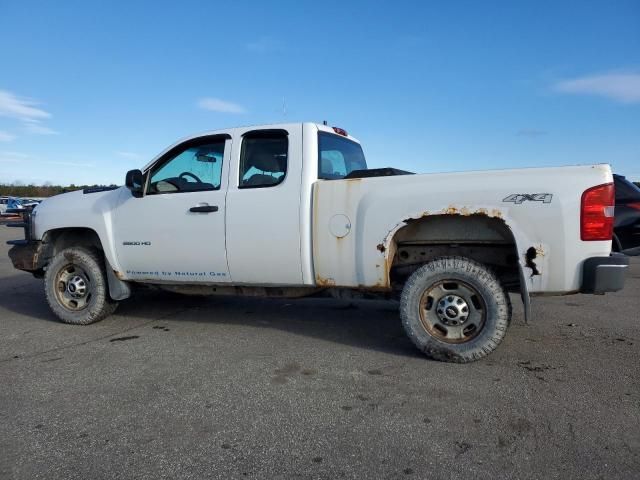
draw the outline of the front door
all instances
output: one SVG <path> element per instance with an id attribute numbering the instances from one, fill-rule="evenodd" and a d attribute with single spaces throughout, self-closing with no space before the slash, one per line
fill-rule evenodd
<path id="1" fill-rule="evenodd" d="M 213 135 L 189 140 L 171 149 L 158 160 L 145 174 L 145 191 L 143 197 L 135 198 L 127 189 L 122 193 L 119 204 L 113 213 L 115 247 L 120 266 L 127 279 L 149 281 L 222 283 L 230 281 L 225 244 L 225 203 L 231 146 L 231 139 L 226 135 Z"/>

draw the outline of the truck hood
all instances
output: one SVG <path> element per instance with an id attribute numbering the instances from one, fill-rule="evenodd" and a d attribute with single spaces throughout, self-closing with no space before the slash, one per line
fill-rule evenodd
<path id="1" fill-rule="evenodd" d="M 35 208 L 35 235 L 39 240 L 46 231 L 57 228 L 90 228 L 98 221 L 102 220 L 105 215 L 109 215 L 119 198 L 125 187 L 120 187 L 115 189 L 95 191 L 91 189 L 79 190 L 57 195 L 46 199 Z"/>

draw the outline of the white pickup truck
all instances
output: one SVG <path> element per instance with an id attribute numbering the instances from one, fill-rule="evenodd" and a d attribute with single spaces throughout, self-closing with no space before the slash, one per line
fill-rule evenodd
<path id="1" fill-rule="evenodd" d="M 77 191 L 53 197 L 24 214 L 25 240 L 14 240 L 9 254 L 15 267 L 43 278 L 46 297 L 52 310 L 64 323 L 89 324 L 108 316 L 140 283 L 182 293 L 280 296 L 334 295 L 343 298 L 372 295 L 399 299 L 401 320 L 409 337 L 422 352 L 435 359 L 457 362 L 475 361 L 492 352 L 502 340 L 512 317 L 509 292 L 520 292 L 525 306 L 525 319 L 530 318 L 530 295 L 598 294 L 623 288 L 627 258 L 611 254 L 614 196 L 613 178 L 609 165 L 579 166 L 418 175 L 395 169 L 368 169 L 361 145 L 343 129 L 312 123 L 294 123 L 218 130 L 186 138 L 169 147 L 141 170 L 127 172 L 125 188 Z"/>

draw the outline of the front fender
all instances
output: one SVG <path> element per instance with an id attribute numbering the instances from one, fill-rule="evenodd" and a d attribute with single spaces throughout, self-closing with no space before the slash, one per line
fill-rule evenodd
<path id="1" fill-rule="evenodd" d="M 96 233 L 108 263 L 114 269 L 119 271 L 120 267 L 114 246 L 112 218 L 112 213 L 125 187 L 117 189 L 97 192 L 89 190 L 85 193 L 81 190 L 55 196 L 45 200 L 36 209 L 37 214 L 34 224 L 34 239 L 43 240 L 53 232 L 72 229 L 88 229 Z"/>

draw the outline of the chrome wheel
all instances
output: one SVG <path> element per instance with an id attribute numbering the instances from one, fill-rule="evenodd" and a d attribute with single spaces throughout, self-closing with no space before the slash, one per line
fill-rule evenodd
<path id="1" fill-rule="evenodd" d="M 439 340 L 448 343 L 462 343 L 470 341 L 480 333 L 485 324 L 487 312 L 485 303 L 478 291 L 470 285 L 464 282 L 456 280 L 448 280 L 436 283 L 425 290 L 420 301 L 420 320 L 427 332 Z"/>
<path id="2" fill-rule="evenodd" d="M 68 310 L 75 311 L 82 310 L 88 306 L 92 297 L 92 289 L 89 275 L 78 265 L 68 264 L 61 268 L 57 274 L 55 280 L 55 287 L 56 297 L 59 303 Z"/>

